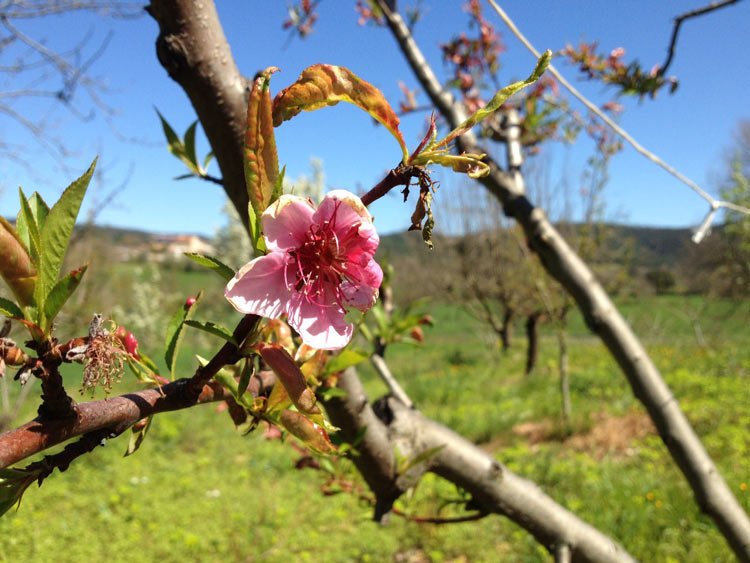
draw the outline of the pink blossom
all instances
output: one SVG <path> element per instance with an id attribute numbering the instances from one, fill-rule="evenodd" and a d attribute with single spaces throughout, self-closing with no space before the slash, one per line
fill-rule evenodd
<path id="1" fill-rule="evenodd" d="M 313 348 L 331 350 L 340 349 L 348 344 L 353 334 L 353 325 L 345 320 L 346 309 L 353 307 L 365 312 L 375 303 L 383 274 L 373 257 L 380 241 L 369 213 L 359 198 L 344 189 L 327 193 L 317 210 L 308 199 L 292 195 L 283 195 L 262 214 L 261 223 L 268 253 L 247 263 L 226 286 L 225 296 L 238 311 L 275 319 L 287 314 L 287 321 L 301 336 L 304 343 Z"/>

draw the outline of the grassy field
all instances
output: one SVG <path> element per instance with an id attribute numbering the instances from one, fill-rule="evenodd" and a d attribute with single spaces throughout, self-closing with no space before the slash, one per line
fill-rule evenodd
<path id="1" fill-rule="evenodd" d="M 524 531 L 500 516 L 449 526 L 424 525 L 395 516 L 386 527 L 371 523 L 371 507 L 353 494 L 322 495 L 323 473 L 293 468 L 299 454 L 286 443 L 266 440 L 259 432 L 243 437 L 214 405 L 159 416 L 139 453 L 122 459 L 128 438 L 122 436 L 77 462 L 64 474 L 55 473 L 40 489 L 30 488 L 19 510 L 0 519 L 0 562 L 119 561 L 402 561 L 546 561 L 550 558 Z M 710 520 L 699 513 L 688 488 L 611 358 L 578 318 L 571 318 L 570 341 L 574 433 L 564 433 L 560 418 L 555 339 L 545 334 L 538 371 L 530 378 L 523 377 L 523 340 L 504 356 L 484 327 L 456 306 L 440 303 L 429 308 L 437 321 L 423 346 L 398 345 L 389 350 L 389 364 L 422 411 L 477 442 L 517 473 L 535 481 L 556 500 L 623 543 L 638 558 L 645 561 L 733 561 L 732 555 Z M 750 305 L 677 297 L 662 297 L 621 303 L 622 310 L 643 340 L 731 488 L 750 511 L 750 342 L 747 329 Z M 460 497 L 459 490 L 430 476 L 399 507 L 405 514 L 436 515 L 447 502 Z M 176 303 L 210 279 L 196 273 L 177 276 L 171 298 Z M 385 391 L 367 365 L 360 370 L 373 397 Z M 185 348 L 180 368 L 189 373 L 193 364 Z M 188 344 L 193 350 L 213 343 L 202 338 Z M 66 381 L 75 390 L 78 376 L 73 371 Z M 30 417 L 36 405 L 29 401 L 22 419 Z M 133 385 L 123 381 L 121 391 Z"/>

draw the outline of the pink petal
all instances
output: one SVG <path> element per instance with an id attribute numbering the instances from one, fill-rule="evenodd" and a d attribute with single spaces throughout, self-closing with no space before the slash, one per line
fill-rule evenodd
<path id="1" fill-rule="evenodd" d="M 291 295 L 285 279 L 285 254 L 280 252 L 272 252 L 253 260 L 244 266 L 227 285 L 225 291 L 225 296 L 235 309 L 245 314 L 254 314 L 265 317 L 278 318 L 287 308 Z"/>
<path id="2" fill-rule="evenodd" d="M 351 340 L 353 333 L 353 326 L 345 321 L 345 311 L 337 305 L 324 306 L 310 302 L 300 294 L 296 294 L 293 298 L 288 311 L 288 323 L 295 328 L 300 335 L 304 344 L 319 350 L 337 350 L 346 346 Z"/>
<path id="3" fill-rule="evenodd" d="M 326 221 L 330 221 L 338 237 L 348 236 L 352 226 L 363 224 L 372 225 L 372 218 L 368 211 L 357 196 L 345 190 L 333 190 L 326 195 L 316 211 L 312 221 L 319 225 Z"/>
<path id="4" fill-rule="evenodd" d="M 314 209 L 307 198 L 286 194 L 280 197 L 277 201 L 266 209 L 261 218 L 261 223 L 268 250 L 273 251 L 293 249 L 299 246 L 305 241 L 307 233 L 313 220 Z"/>
<path id="5" fill-rule="evenodd" d="M 352 268 L 350 271 L 351 279 L 342 283 L 341 287 L 346 303 L 362 311 L 366 311 L 373 306 L 377 298 L 379 288 L 382 282 L 383 273 L 381 268 L 375 260 L 370 260 L 368 264 L 363 268 Z"/>

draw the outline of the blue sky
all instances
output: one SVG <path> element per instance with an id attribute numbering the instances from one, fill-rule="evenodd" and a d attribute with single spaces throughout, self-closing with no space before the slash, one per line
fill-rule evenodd
<path id="1" fill-rule="evenodd" d="M 147 16 L 133 20 L 116 20 L 82 13 L 18 23 L 20 28 L 60 50 L 71 47 L 80 33 L 91 33 L 92 49 L 111 32 L 111 43 L 90 71 L 107 83 L 106 104 L 117 111 L 109 118 L 101 111 L 84 121 L 49 100 L 29 100 L 16 107 L 32 118 L 45 117 L 50 134 L 64 138 L 72 150 L 63 167 L 19 127 L 0 114 L 0 139 L 21 144 L 27 167 L 0 156 L 0 213 L 11 216 L 17 212 L 17 187 L 40 192 L 49 202 L 99 154 L 102 172 L 87 197 L 85 212 L 114 190 L 115 197 L 98 216 L 98 223 L 163 232 L 194 232 L 212 235 L 223 222 L 224 195 L 218 187 L 197 180 L 173 181 L 184 169 L 167 153 L 154 108 L 158 108 L 181 133 L 196 117 L 184 93 L 166 74 L 155 57 L 156 24 Z M 750 63 L 745 55 L 750 3 L 742 3 L 683 24 L 677 55 L 669 72 L 681 80 L 675 95 L 661 93 L 656 100 L 621 99 L 627 109 L 619 122 L 648 148 L 711 191 L 715 190 L 732 133 L 739 119 L 749 119 Z M 352 2 L 324 0 L 319 5 L 320 20 L 307 40 L 291 39 L 280 27 L 286 16 L 286 2 L 218 0 L 218 10 L 240 70 L 248 76 L 270 65 L 282 68 L 271 83 L 275 92 L 293 81 L 306 66 L 320 62 L 343 65 L 380 88 L 396 107 L 400 98 L 398 81 L 417 87 L 391 37 L 385 29 L 358 26 Z M 628 57 L 638 57 L 647 68 L 664 60 L 673 17 L 706 1 L 585 0 L 562 2 L 540 1 L 505 3 L 504 8 L 539 49 L 559 49 L 570 43 L 598 40 L 603 50 L 624 46 Z M 355 107 L 344 105 L 304 114 L 276 129 L 280 158 L 291 178 L 308 173 L 310 156 L 323 159 L 327 187 L 365 191 L 399 160 L 399 148 L 387 132 Z M 641 225 L 697 226 L 707 210 L 707 203 L 628 147 L 613 159 L 606 191 L 607 215 L 618 220 Z M 462 10 L 463 1 L 428 1 L 414 35 L 437 73 L 445 77 L 438 44 L 465 28 L 469 18 Z M 584 140 L 571 147 L 548 147 L 553 186 L 566 174 L 575 189 L 592 146 Z M 527 75 L 534 59 L 506 30 L 487 5 L 485 15 L 501 32 L 507 51 L 501 56 L 503 84 Z M 376 203 L 372 209 L 381 232 L 404 230 L 411 210 L 395 196 Z M 572 67 L 558 61 L 557 67 L 593 100 L 603 102 L 613 95 L 600 84 L 581 82 Z M 424 130 L 424 114 L 404 116 L 401 126 L 409 146 L 415 146 Z M 438 198 L 450 199 L 460 190 L 475 189 L 444 174 Z M 84 94 L 77 104 L 87 112 L 92 105 Z M 9 64 L 10 50 L 0 52 L 0 64 Z M 0 81 L 0 91 L 18 85 L 6 79 Z M 209 149 L 201 137 L 198 151 L 204 155 Z"/>

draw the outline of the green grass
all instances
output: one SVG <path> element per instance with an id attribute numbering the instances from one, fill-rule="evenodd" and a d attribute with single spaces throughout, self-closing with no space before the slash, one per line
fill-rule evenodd
<path id="1" fill-rule="evenodd" d="M 0 519 L 0 561 L 333 561 L 392 561 L 397 556 L 422 561 L 546 561 L 550 558 L 524 531 L 500 516 L 452 526 L 421 525 L 396 517 L 385 527 L 370 522 L 371 508 L 352 494 L 322 495 L 323 473 L 293 468 L 298 455 L 288 444 L 265 440 L 259 432 L 244 437 L 235 431 L 228 416 L 209 406 L 159 416 L 140 452 L 122 459 L 128 438 L 121 437 L 74 463 L 66 473 L 54 473 L 40 489 L 30 488 L 19 510 Z M 508 355 L 501 354 L 489 332 L 456 306 L 438 304 L 430 309 L 436 320 L 423 346 L 393 345 L 387 357 L 393 371 L 422 411 L 489 449 L 512 470 L 536 482 L 553 498 L 624 544 L 636 557 L 648 561 L 733 561 L 732 555 L 711 521 L 699 513 L 690 490 L 656 435 L 633 440 L 628 450 L 601 455 L 593 451 L 570 449 L 562 440 L 554 337 L 545 332 L 538 371 L 531 378 L 523 377 L 523 341 L 520 337 Z M 750 413 L 750 349 L 746 326 L 750 310 L 747 303 L 709 302 L 706 307 L 696 298 L 667 297 L 622 303 L 623 312 L 639 334 L 735 494 L 746 509 L 750 509 Z M 617 416 L 643 412 L 613 361 L 576 315 L 571 318 L 570 359 L 575 432 L 583 433 L 596 424 L 596 412 Z M 436 515 L 444 501 L 458 497 L 455 487 L 432 476 L 423 480 L 412 497 L 399 503 L 400 510 L 417 515 Z M 548 423 L 550 439 L 533 444 L 512 430 L 520 422 Z M 700 311 L 699 323 L 708 347 L 697 346 L 693 322 L 682 313 L 688 306 Z M 372 398 L 385 390 L 366 365 L 360 370 Z M 197 286 L 195 273 L 181 273 L 174 299 Z M 180 360 L 181 372 L 191 372 L 194 363 L 186 348 Z M 218 345 L 218 341 L 189 341 L 190 351 Z M 71 390 L 77 387 L 75 370 L 66 379 Z M 28 402 L 27 418 L 37 405 Z"/>

